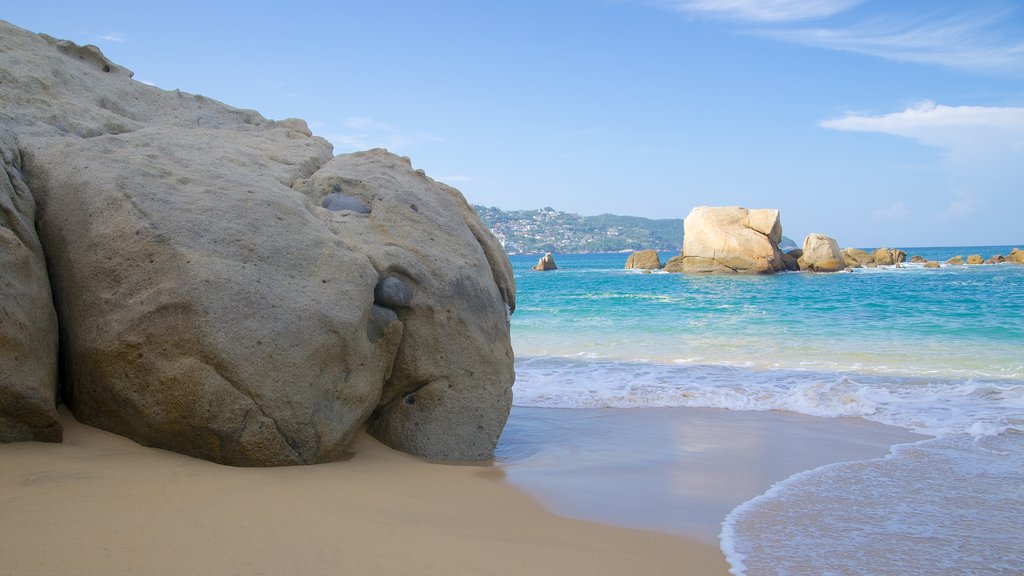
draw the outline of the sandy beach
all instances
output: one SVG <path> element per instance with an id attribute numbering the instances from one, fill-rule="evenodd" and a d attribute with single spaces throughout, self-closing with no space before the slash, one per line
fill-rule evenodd
<path id="1" fill-rule="evenodd" d="M 387 449 L 366 435 L 357 440 L 347 461 L 315 466 L 260 469 L 227 467 L 139 445 L 125 439 L 78 423 L 63 411 L 64 444 L 18 443 L 0 446 L 0 574 L 24 576 L 60 574 L 96 575 L 161 574 L 345 574 L 374 572 L 384 574 L 727 574 L 727 565 L 716 546 L 664 533 L 623 528 L 554 516 L 528 495 L 504 482 L 501 466 L 458 466 L 434 464 Z"/>

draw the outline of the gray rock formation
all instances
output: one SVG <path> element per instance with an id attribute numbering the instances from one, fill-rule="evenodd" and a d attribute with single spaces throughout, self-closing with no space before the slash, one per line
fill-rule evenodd
<path id="1" fill-rule="evenodd" d="M 654 250 L 643 250 L 632 253 L 628 258 L 625 265 L 625 269 L 653 270 L 662 268 L 662 264 L 658 252 Z"/>
<path id="2" fill-rule="evenodd" d="M 770 209 L 749 210 L 741 207 L 703 207 L 695 207 L 684 221 L 684 243 L 682 253 L 682 271 L 689 273 L 724 273 L 757 274 L 773 273 L 785 269 L 785 264 L 778 246 L 782 233 L 778 210 Z"/>
<path id="3" fill-rule="evenodd" d="M 24 174 L 38 208 L 37 225 L 46 256 L 56 304 L 66 400 L 79 420 L 147 444 L 233 465 L 276 465 L 320 462 L 338 459 L 363 424 L 391 446 L 438 460 L 475 460 L 489 457 L 509 411 L 513 375 L 507 318 L 516 305 L 511 268 L 500 246 L 458 192 L 412 169 L 409 161 L 380 150 L 334 157 L 329 142 L 312 136 L 302 120 L 275 121 L 198 96 L 162 90 L 133 81 L 130 72 L 108 61 L 97 49 L 32 34 L 0 22 L 0 124 L 16 135 Z"/>
<path id="4" fill-rule="evenodd" d="M 0 154 L 5 172 L 0 173 L 0 441 L 61 441 L 62 429 L 57 417 L 57 357 L 58 345 L 57 324 L 43 252 L 35 229 L 36 209 L 34 200 L 22 173 L 22 163 L 15 135 L 0 125 Z"/>
<path id="5" fill-rule="evenodd" d="M 801 270 L 816 272 L 836 272 L 846 269 L 844 256 L 835 240 L 823 234 L 811 233 L 804 240 L 802 256 L 798 260 L 798 264 Z"/>

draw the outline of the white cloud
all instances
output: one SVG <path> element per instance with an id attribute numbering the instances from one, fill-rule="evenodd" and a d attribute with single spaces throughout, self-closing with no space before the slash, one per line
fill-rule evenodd
<path id="1" fill-rule="evenodd" d="M 105 41 L 118 43 L 122 43 L 127 42 L 125 38 L 122 34 L 111 32 L 105 34 L 100 36 L 100 39 Z"/>
<path id="2" fill-rule="evenodd" d="M 938 220 L 958 220 L 983 209 L 996 210 L 1002 202 L 1019 202 L 1024 173 L 1024 107 L 948 106 L 926 101 L 900 112 L 878 115 L 848 114 L 840 118 L 822 121 L 819 126 L 833 130 L 881 133 L 914 139 L 922 144 L 942 149 L 945 154 L 945 167 L 950 179 L 950 188 L 945 199 L 938 198 L 943 207 L 932 214 Z M 873 214 L 880 218 L 899 216 L 898 203 Z"/>
<path id="3" fill-rule="evenodd" d="M 1006 0 L 937 4 L 926 11 L 909 9 L 905 3 L 861 0 L 649 0 L 654 6 L 673 11 L 710 17 L 742 24 L 742 33 L 813 47 L 862 54 L 891 60 L 944 66 L 963 69 L 1024 74 L 1024 37 L 1019 26 L 1024 10 L 1019 3 Z M 812 20 L 820 23 L 813 26 L 807 23 Z"/>
<path id="4" fill-rule="evenodd" d="M 1024 71 L 1024 38 L 1001 31 L 1000 24 L 1018 11 L 1006 9 L 989 12 L 971 12 L 951 14 L 940 18 L 890 14 L 876 17 L 843 27 L 768 29 L 756 30 L 754 34 L 803 45 L 862 54 L 897 61 L 940 65 L 963 69 L 1019 72 Z"/>
<path id="5" fill-rule="evenodd" d="M 1024 144 L 1024 107 L 955 106 L 939 105 L 931 101 L 924 101 L 903 111 L 875 116 L 860 114 L 848 114 L 841 118 L 822 121 L 819 126 L 836 130 L 884 133 L 916 139 L 924 144 L 954 150 L 969 144 L 978 144 L 988 148 L 1020 149 Z"/>
<path id="6" fill-rule="evenodd" d="M 325 128 L 325 138 L 334 144 L 336 151 L 351 151 L 362 150 L 379 147 L 394 151 L 402 151 L 424 142 L 442 143 L 446 141 L 443 137 L 424 132 L 418 132 L 405 130 L 390 123 L 367 117 L 355 116 L 343 120 L 341 130 L 332 133 L 330 128 Z"/>
<path id="7" fill-rule="evenodd" d="M 847 10 L 861 3 L 864 0 L 661 0 L 656 3 L 663 7 L 678 11 L 711 16 L 757 22 L 790 22 L 826 18 Z"/>

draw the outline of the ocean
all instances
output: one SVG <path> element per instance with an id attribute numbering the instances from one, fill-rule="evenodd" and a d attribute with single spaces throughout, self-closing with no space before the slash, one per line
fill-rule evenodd
<path id="1" fill-rule="evenodd" d="M 747 412 L 777 411 L 833 419 L 860 418 L 922 434 L 922 440 L 894 446 L 885 457 L 830 464 L 804 470 L 780 481 L 722 516 L 719 543 L 735 575 L 788 574 L 1024 574 L 1024 265 L 945 266 L 932 270 L 913 263 L 830 274 L 784 273 L 768 276 L 700 276 L 623 270 L 627 254 L 554 255 L 560 270 L 542 273 L 529 270 L 539 256 L 513 256 L 518 306 L 511 320 L 517 377 L 513 398 L 516 407 L 623 410 L 658 407 L 690 407 Z M 941 262 L 954 255 L 1009 253 L 1011 246 L 902 249 Z M 499 444 L 498 458 L 523 458 L 514 433 Z"/>

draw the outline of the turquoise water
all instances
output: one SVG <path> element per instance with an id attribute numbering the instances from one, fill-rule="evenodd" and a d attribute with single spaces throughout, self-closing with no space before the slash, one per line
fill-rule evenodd
<path id="1" fill-rule="evenodd" d="M 736 574 L 864 573 L 864 549 L 892 558 L 915 559 L 912 565 L 877 572 L 912 574 L 1019 574 L 1024 572 L 1024 335 L 1024 265 L 945 266 L 936 270 L 910 264 L 834 274 L 787 273 L 760 277 L 696 276 L 623 270 L 627 254 L 555 255 L 560 270 L 543 273 L 530 270 L 538 256 L 513 256 L 518 288 L 518 307 L 512 319 L 513 344 L 517 357 L 516 404 L 521 406 L 590 407 L 692 406 L 749 410 L 783 410 L 824 417 L 857 416 L 927 434 L 934 439 L 896 450 L 882 461 L 836 465 L 799 474 L 733 511 L 724 521 L 721 544 Z M 941 262 L 954 255 L 1009 253 L 1011 246 L 904 249 Z M 833 506 L 840 493 L 859 505 Z"/>

